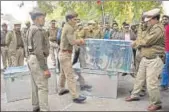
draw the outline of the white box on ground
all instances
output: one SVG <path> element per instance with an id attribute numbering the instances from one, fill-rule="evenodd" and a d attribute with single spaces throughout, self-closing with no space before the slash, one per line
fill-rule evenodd
<path id="1" fill-rule="evenodd" d="M 82 91 L 81 93 L 88 96 L 91 96 L 103 98 L 115 98 L 113 99 L 117 98 L 118 81 L 118 76 L 116 75 L 112 75 L 111 77 L 105 74 L 105 75 L 89 74 L 84 74 L 83 72 L 83 76 L 85 79 L 86 83 L 92 85 L 92 87 L 91 91 Z"/>

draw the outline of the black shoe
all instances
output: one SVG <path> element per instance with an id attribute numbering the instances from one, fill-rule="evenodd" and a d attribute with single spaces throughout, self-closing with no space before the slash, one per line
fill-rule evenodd
<path id="1" fill-rule="evenodd" d="M 161 89 L 159 90 L 164 91 L 168 90 L 168 86 L 161 86 Z"/>
<path id="2" fill-rule="evenodd" d="M 140 97 L 144 97 L 146 94 L 146 92 L 145 91 L 141 91 L 139 94 Z"/>
<path id="3" fill-rule="evenodd" d="M 82 90 L 91 89 L 93 87 L 89 85 L 82 85 L 84 86 L 80 86 L 81 91 Z"/>
<path id="4" fill-rule="evenodd" d="M 129 75 L 127 73 L 123 73 L 122 76 L 124 76 Z"/>
<path id="5" fill-rule="evenodd" d="M 37 109 L 33 109 L 33 112 L 40 112 L 40 108 L 35 108 Z"/>
<path id="6" fill-rule="evenodd" d="M 73 99 L 73 102 L 76 103 L 81 103 L 86 100 L 86 97 L 84 96 L 80 96 L 77 98 Z"/>
<path id="7" fill-rule="evenodd" d="M 133 89 L 129 91 L 130 95 L 132 93 Z"/>
<path id="8" fill-rule="evenodd" d="M 129 74 L 134 78 L 136 78 L 136 74 L 132 73 Z"/>
<path id="9" fill-rule="evenodd" d="M 69 90 L 67 89 L 61 89 L 63 90 L 59 91 L 60 92 L 57 94 L 62 95 L 69 93 Z"/>

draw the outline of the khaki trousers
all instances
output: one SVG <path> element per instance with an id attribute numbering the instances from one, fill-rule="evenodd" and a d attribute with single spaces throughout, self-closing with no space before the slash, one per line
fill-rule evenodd
<path id="1" fill-rule="evenodd" d="M 142 57 L 139 49 L 137 49 L 136 52 L 135 62 L 135 66 L 136 74 L 137 74 L 139 67 Z M 145 93 L 146 89 L 146 79 L 142 88 L 142 93 L 144 91 Z"/>
<path id="2" fill-rule="evenodd" d="M 50 49 L 51 59 L 53 64 L 56 64 L 56 59 L 58 47 L 58 44 L 55 42 L 50 41 Z"/>
<path id="3" fill-rule="evenodd" d="M 23 66 L 24 64 L 24 48 L 20 48 L 15 51 L 11 50 L 9 50 L 9 66 Z"/>
<path id="4" fill-rule="evenodd" d="M 49 111 L 48 102 L 48 78 L 45 78 L 44 75 L 44 71 L 40 68 L 39 63 L 35 55 L 30 55 L 28 59 L 28 65 L 31 72 L 31 76 L 32 92 L 32 101 L 33 109 L 41 108 L 39 109 L 42 111 Z"/>
<path id="5" fill-rule="evenodd" d="M 5 45 L 4 47 L 1 47 L 1 49 L 2 61 L 4 69 L 6 69 L 8 64 L 8 49 Z"/>
<path id="6" fill-rule="evenodd" d="M 144 56 L 141 60 L 138 71 L 134 85 L 134 89 L 133 89 L 131 97 L 140 97 L 138 96 L 140 91 L 141 91 L 144 84 L 145 79 L 146 81 L 146 83 L 148 92 L 150 99 L 151 104 L 157 105 L 161 105 L 160 94 L 160 92 L 158 84 L 159 83 L 158 79 L 159 75 L 161 72 L 163 67 L 163 63 L 161 59 L 158 57 L 154 59 L 146 59 Z"/>
<path id="7" fill-rule="evenodd" d="M 78 96 L 76 88 L 76 81 L 74 73 L 72 66 L 72 64 L 71 59 L 72 55 L 71 53 L 63 52 L 65 53 L 61 52 L 59 54 L 60 70 L 59 83 L 59 88 L 60 90 L 64 88 L 65 88 L 65 83 L 67 80 L 67 84 L 71 94 L 72 94 L 72 98 L 77 98 Z"/>

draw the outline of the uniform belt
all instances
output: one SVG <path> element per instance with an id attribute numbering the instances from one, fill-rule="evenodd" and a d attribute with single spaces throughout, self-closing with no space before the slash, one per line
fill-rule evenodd
<path id="1" fill-rule="evenodd" d="M 1 44 L 1 47 L 5 47 L 7 45 Z"/>
<path id="2" fill-rule="evenodd" d="M 56 40 L 49 40 L 52 42 L 56 42 Z"/>
<path id="3" fill-rule="evenodd" d="M 17 49 L 22 48 L 24 48 L 22 46 L 18 46 Z"/>
<path id="4" fill-rule="evenodd" d="M 35 55 L 35 53 L 33 52 L 29 52 L 29 55 Z"/>
<path id="5" fill-rule="evenodd" d="M 147 59 L 154 59 L 158 57 L 156 56 L 154 57 L 144 57 Z"/>
<path id="6" fill-rule="evenodd" d="M 61 52 L 65 52 L 72 53 L 72 50 L 61 50 Z"/>

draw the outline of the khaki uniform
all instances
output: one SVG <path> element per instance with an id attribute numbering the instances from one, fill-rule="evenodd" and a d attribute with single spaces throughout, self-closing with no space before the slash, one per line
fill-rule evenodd
<path id="1" fill-rule="evenodd" d="M 9 53 L 9 66 L 23 66 L 24 64 L 24 47 L 22 38 L 21 33 L 22 32 L 10 31 L 12 32 L 8 32 L 6 38 L 6 43 L 9 49 L 8 55 Z"/>
<path id="2" fill-rule="evenodd" d="M 72 98 L 78 98 L 79 95 L 77 93 L 76 86 L 76 82 L 73 69 L 72 66 L 72 61 L 71 63 L 72 55 L 73 45 L 72 43 L 75 39 L 74 31 L 75 31 L 73 26 L 72 26 L 67 23 L 65 23 L 64 28 L 62 30 L 61 41 L 60 46 L 59 59 L 61 71 L 60 70 L 59 85 L 60 90 L 64 88 L 65 88 L 65 83 L 67 80 L 67 84 L 71 94 L 72 94 Z"/>
<path id="3" fill-rule="evenodd" d="M 48 33 L 49 37 L 50 49 L 51 59 L 54 65 L 55 63 L 56 65 L 56 55 L 58 54 L 56 54 L 58 50 L 58 45 L 56 40 L 57 30 L 59 29 L 56 28 L 54 29 L 49 29 Z"/>
<path id="4" fill-rule="evenodd" d="M 160 57 L 160 55 L 164 55 L 164 33 L 163 26 L 159 23 L 148 28 L 144 38 L 140 39 L 133 44 L 133 47 L 138 48 L 140 48 L 140 52 L 143 58 L 141 60 L 138 71 L 136 79 L 136 81 L 134 84 L 134 89 L 133 89 L 131 97 L 138 97 L 138 93 L 140 92 L 145 81 L 146 79 L 146 83 L 148 92 L 150 98 L 151 104 L 157 105 L 161 105 L 160 94 L 159 88 L 158 85 L 158 79 L 159 75 L 161 72 L 163 67 L 163 63 Z"/>
<path id="5" fill-rule="evenodd" d="M 99 39 L 103 39 L 103 32 L 100 28 L 96 28 L 91 31 L 88 31 L 87 34 L 87 38 Z"/>
<path id="6" fill-rule="evenodd" d="M 8 47 L 6 45 L 5 41 L 7 32 L 3 31 L 1 31 L 1 48 L 2 60 L 4 69 L 6 69 L 8 64 Z"/>
<path id="7" fill-rule="evenodd" d="M 41 111 L 47 111 L 49 110 L 48 103 L 48 77 L 47 79 L 44 75 L 44 71 L 48 69 L 47 62 L 46 60 L 49 54 L 49 45 L 46 35 L 47 37 L 45 30 L 40 27 L 37 26 L 33 24 L 30 28 L 27 33 L 27 39 L 28 43 L 27 43 L 28 61 L 28 65 L 31 72 L 31 76 L 32 92 L 32 104 L 34 109 L 40 108 Z"/>

